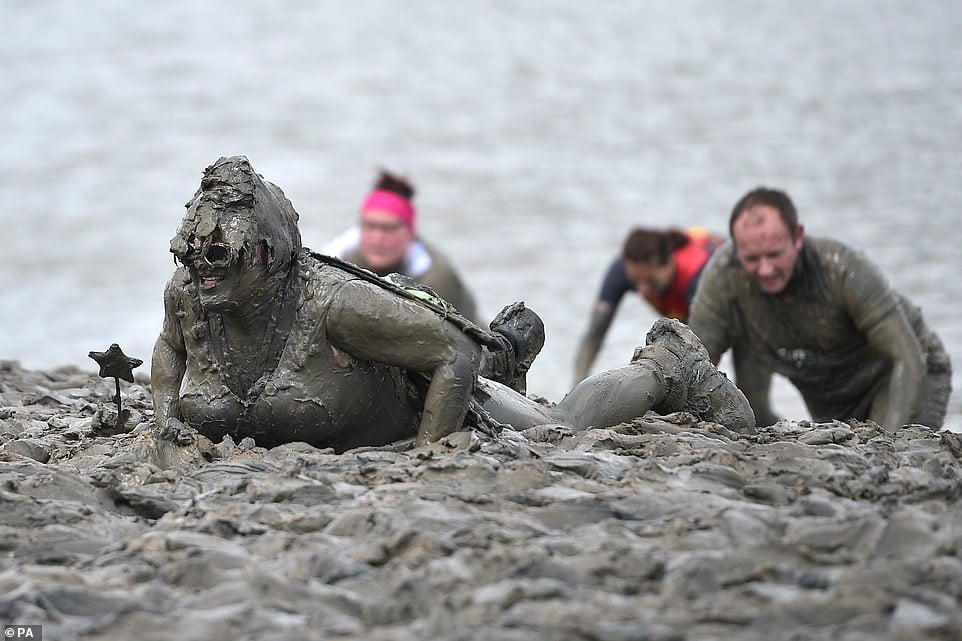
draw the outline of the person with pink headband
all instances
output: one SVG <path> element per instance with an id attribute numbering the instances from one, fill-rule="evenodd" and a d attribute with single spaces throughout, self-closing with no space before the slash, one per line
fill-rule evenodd
<path id="1" fill-rule="evenodd" d="M 414 189 L 410 181 L 382 169 L 378 180 L 362 202 L 358 224 L 343 232 L 322 249 L 322 253 L 346 260 L 382 276 L 394 273 L 405 275 L 430 288 L 469 319 L 476 322 L 478 317 L 475 299 L 447 257 L 416 234 L 416 210 L 413 203 Z"/>

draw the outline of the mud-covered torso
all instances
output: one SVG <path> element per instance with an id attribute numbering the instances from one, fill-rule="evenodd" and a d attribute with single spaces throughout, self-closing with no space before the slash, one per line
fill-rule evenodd
<path id="1" fill-rule="evenodd" d="M 416 433 L 420 413 L 412 380 L 397 368 L 352 357 L 333 345 L 326 332 L 327 315 L 333 295 L 353 276 L 333 266 L 319 263 L 305 251 L 300 254 L 292 303 L 294 310 L 285 341 L 281 341 L 275 367 L 269 367 L 252 384 L 234 379 L 232 357 L 236 350 L 261 350 L 265 345 L 230 346 L 222 332 L 223 319 L 217 314 L 206 314 L 200 307 L 183 270 L 176 272 L 172 289 L 187 357 L 187 367 L 180 395 L 180 411 L 183 419 L 216 441 L 227 433 L 236 439 L 251 436 L 264 447 L 294 440 L 343 449 L 362 443 L 390 442 Z M 274 332 L 286 332 L 279 325 Z M 278 340 L 273 334 L 265 340 Z"/>
<path id="2" fill-rule="evenodd" d="M 865 335 L 890 313 L 899 313 L 900 299 L 874 265 L 858 253 L 831 239 L 807 238 L 791 283 L 781 295 L 770 295 L 763 292 L 751 281 L 733 255 L 731 243 L 720 249 L 703 277 L 692 319 L 692 326 L 714 357 L 730 347 L 754 365 L 785 376 L 797 386 L 816 421 L 837 417 L 866 417 L 873 396 L 891 367 L 888 358 L 869 344 Z"/>

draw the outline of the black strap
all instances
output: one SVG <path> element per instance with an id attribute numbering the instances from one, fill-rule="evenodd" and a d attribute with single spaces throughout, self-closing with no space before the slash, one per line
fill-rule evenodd
<path id="1" fill-rule="evenodd" d="M 404 275 L 393 274 L 383 278 L 371 271 L 339 258 L 310 251 L 311 256 L 321 262 L 333 266 L 428 308 L 435 312 L 483 345 L 502 350 L 504 346 L 502 335 L 493 331 L 480 327 L 462 315 L 454 306 L 449 304 L 432 289 Z M 439 304 L 418 295 L 417 291 L 438 299 Z M 403 282 L 404 286 L 398 285 Z"/>

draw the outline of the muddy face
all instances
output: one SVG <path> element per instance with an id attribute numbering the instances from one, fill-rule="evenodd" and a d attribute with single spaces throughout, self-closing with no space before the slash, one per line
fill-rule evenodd
<path id="1" fill-rule="evenodd" d="M 226 243 L 218 242 L 219 233 L 202 240 L 202 244 L 206 249 L 197 252 L 186 266 L 196 284 L 200 302 L 208 310 L 220 312 L 228 312 L 249 303 L 253 293 L 259 291 L 258 283 L 266 277 L 267 266 L 263 256 L 263 244 L 255 244 L 255 251 L 249 257 L 243 246 L 238 249 Z"/>
<path id="2" fill-rule="evenodd" d="M 171 252 L 189 271 L 196 286 L 200 302 L 209 311 L 230 312 L 270 297 L 287 272 L 301 245 L 296 212 L 281 191 L 255 173 L 246 158 L 237 156 L 221 159 L 206 169 L 199 189 L 187 206 L 187 213 L 176 236 L 171 240 Z"/>

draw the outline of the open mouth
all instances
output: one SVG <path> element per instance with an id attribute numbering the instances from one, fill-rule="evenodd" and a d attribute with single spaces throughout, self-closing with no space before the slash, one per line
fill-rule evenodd
<path id="1" fill-rule="evenodd" d="M 219 284 L 225 280 L 225 274 L 216 273 L 198 273 L 196 279 L 201 290 L 210 290 L 216 288 Z"/>

